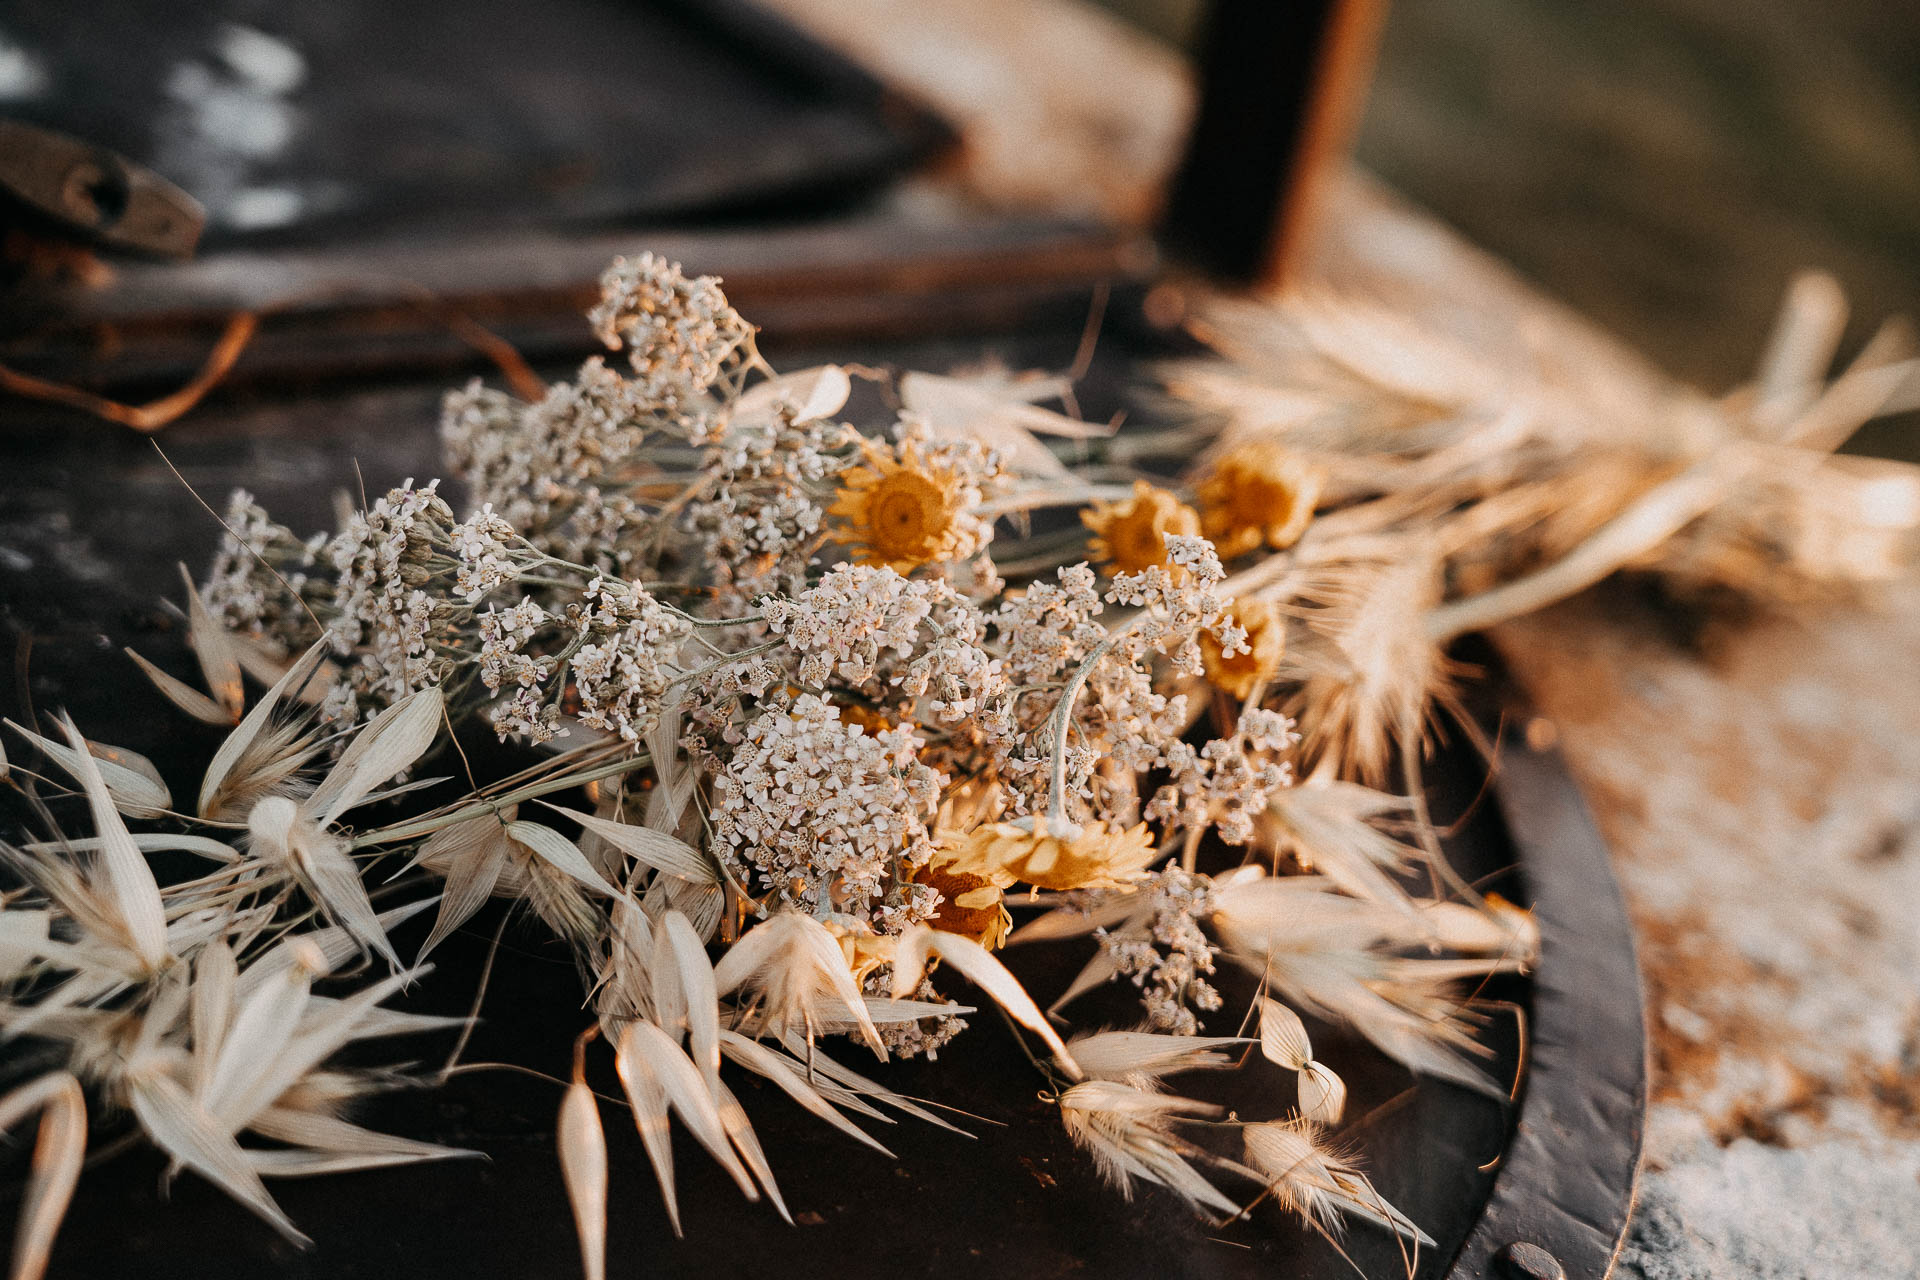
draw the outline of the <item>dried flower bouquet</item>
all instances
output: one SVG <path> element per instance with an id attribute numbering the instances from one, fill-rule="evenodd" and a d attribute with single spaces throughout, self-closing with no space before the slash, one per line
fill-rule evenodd
<path id="1" fill-rule="evenodd" d="M 1708 436 L 1678 457 L 1652 427 L 1620 439 L 1600 417 L 1569 442 L 1562 413 L 1502 411 L 1504 385 L 1441 378 L 1417 334 L 1325 302 L 1214 314 L 1223 360 L 1173 370 L 1173 384 L 1224 433 L 1184 497 L 1127 465 L 1141 447 L 1031 403 L 1052 385 L 906 375 L 892 438 L 872 438 L 839 421 L 851 380 L 835 366 L 776 376 L 714 282 L 647 256 L 610 268 L 592 324 L 622 363 L 594 360 L 532 404 L 474 385 L 448 396 L 441 435 L 467 508 L 410 483 L 305 539 L 236 493 L 219 558 L 184 603 L 203 688 L 141 663 L 181 712 L 230 729 L 191 804 L 178 806 L 149 762 L 81 735 L 13 726 L 47 763 L 9 767 L 9 784 L 85 804 L 88 832 L 0 847 L 19 884 L 0 909 L 5 1035 L 51 1045 L 56 1066 L 0 1099 L 0 1127 L 41 1116 L 12 1274 L 37 1278 L 83 1163 L 89 1096 L 131 1112 L 147 1139 L 297 1240 L 264 1180 L 474 1154 L 365 1130 L 344 1114 L 391 1075 L 338 1064 L 347 1044 L 456 1026 L 384 1006 L 490 897 L 521 905 L 573 951 L 592 1012 L 558 1116 L 559 1151 L 589 1278 L 603 1275 L 608 1166 L 600 1105 L 585 1079 L 592 1040 L 605 1039 L 676 1231 L 672 1118 L 753 1198 L 787 1208 L 728 1074 L 754 1074 L 857 1142 L 878 1107 L 934 1118 L 836 1055 L 932 1056 L 964 1029 L 975 991 L 1016 1023 L 1066 1130 L 1124 1192 L 1149 1182 L 1224 1220 L 1269 1195 L 1331 1238 L 1351 1219 L 1430 1244 L 1339 1152 L 1343 1080 L 1315 1055 L 1300 1014 L 1347 1023 L 1411 1070 L 1505 1097 L 1483 1069 L 1461 981 L 1527 965 L 1537 942 L 1527 913 L 1456 882 L 1425 819 L 1417 766 L 1431 708 L 1446 697 L 1445 640 L 1653 554 L 1663 568 L 1735 583 L 1858 579 L 1857 520 L 1767 450 L 1805 446 L 1812 428 L 1779 429 L 1767 447 Z M 473 723 L 540 749 L 534 763 L 422 814 L 375 818 L 413 770 Z M 1256 1051 L 1298 1080 L 1252 1119 L 1165 1091 L 1164 1076 L 1238 1066 Z M 1051 1011 L 1040 1010 L 996 953 L 1023 938 L 1090 937 L 1088 965 Z M 1139 990 L 1139 1027 L 1061 1036 L 1057 1010 L 1107 982 Z M 1245 1020 L 1215 989 L 1223 962 L 1255 974 L 1263 992 Z M 204 858 L 206 874 L 161 886 L 147 856 L 165 850 Z M 389 939 L 398 921 L 433 910 L 432 932 L 410 962 Z M 401 866 L 419 892 L 379 911 L 367 883 Z M 359 958 L 389 972 L 354 992 L 323 981 Z M 1833 438 L 1840 384 L 1800 409 Z M 1069 435 L 1099 470 L 1070 470 L 1042 438 Z M 1033 529 L 1041 508 L 1079 512 L 1080 529 Z M 1882 474 L 1871 549 L 1892 547 Z M 1411 794 L 1379 790 L 1398 757 Z M 1015 930 L 1010 909 L 1047 908 Z"/>

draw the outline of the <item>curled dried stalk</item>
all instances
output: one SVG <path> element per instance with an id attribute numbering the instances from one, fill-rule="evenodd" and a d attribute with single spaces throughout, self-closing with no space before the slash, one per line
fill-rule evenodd
<path id="1" fill-rule="evenodd" d="M 77 387 L 47 380 L 0 365 L 0 389 L 27 399 L 64 405 L 147 434 L 159 430 L 190 411 L 225 378 L 257 332 L 260 316 L 254 312 L 241 312 L 232 317 L 194 376 L 175 391 L 142 405 L 126 404 Z"/>

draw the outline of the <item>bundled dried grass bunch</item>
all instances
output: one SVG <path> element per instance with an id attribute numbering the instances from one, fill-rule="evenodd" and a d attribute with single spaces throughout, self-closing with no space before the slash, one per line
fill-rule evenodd
<path id="1" fill-rule="evenodd" d="M 895 429 L 870 437 L 839 420 L 851 383 L 837 366 L 776 376 L 715 282 L 646 256 L 610 268 L 592 323 L 616 354 L 526 404 L 476 384 L 448 397 L 441 434 L 466 506 L 410 482 L 309 539 L 236 493 L 218 561 L 185 602 L 204 690 L 145 665 L 182 712 L 231 729 L 191 804 L 177 804 L 149 763 L 60 723 L 57 736 L 15 726 L 66 783 L 15 764 L 9 780 L 84 801 L 87 831 L 3 849 L 22 886 L 0 908 L 4 1033 L 53 1045 L 58 1066 L 0 1100 L 0 1125 L 42 1116 L 13 1275 L 37 1277 L 81 1166 L 89 1096 L 130 1111 L 157 1147 L 298 1240 L 264 1180 L 473 1154 L 372 1132 L 344 1118 L 354 1100 L 393 1077 L 336 1064 L 343 1045 L 450 1025 L 384 1006 L 489 898 L 508 898 L 573 950 L 592 1010 L 558 1120 L 560 1154 L 590 1278 L 602 1275 L 608 1161 L 586 1055 L 604 1037 L 675 1226 L 672 1118 L 754 1199 L 787 1207 L 729 1075 L 755 1074 L 858 1142 L 878 1107 L 935 1118 L 835 1056 L 963 1055 L 969 987 L 1011 1015 L 1068 1132 L 1124 1192 L 1150 1182 L 1225 1220 L 1268 1195 L 1329 1235 L 1356 1218 L 1420 1244 L 1428 1239 L 1337 1152 L 1346 1087 L 1314 1053 L 1301 1014 L 1348 1023 L 1410 1069 L 1496 1095 L 1459 982 L 1529 963 L 1536 941 L 1526 913 L 1455 882 L 1412 793 L 1381 791 L 1396 757 L 1414 778 L 1431 707 L 1447 696 L 1446 640 L 1632 563 L 1753 591 L 1849 583 L 1884 571 L 1920 506 L 1912 476 L 1802 463 L 1865 404 L 1858 371 L 1820 394 L 1779 370 L 1738 404 L 1664 406 L 1658 420 L 1555 399 L 1365 311 L 1314 298 L 1286 307 L 1221 303 L 1208 322 L 1223 359 L 1173 369 L 1175 391 L 1214 414 L 1221 437 L 1188 489 L 1159 487 L 1083 424 L 1031 403 L 1055 384 L 906 375 Z M 420 815 L 378 817 L 418 765 L 474 725 L 538 748 L 529 767 Z M 1247 1119 L 1165 1090 L 1166 1075 L 1241 1066 L 1254 1051 L 1297 1077 L 1297 1091 Z M 1086 970 L 1045 1013 L 997 954 L 1024 938 L 1090 937 Z M 1056 1011 L 1108 982 L 1139 990 L 1141 1025 L 1062 1039 Z M 405 906 L 376 911 L 367 876 L 404 859 L 424 887 Z M 1264 993 L 1244 1020 L 1215 986 L 1227 964 L 1257 975 Z M 205 858 L 206 874 L 163 887 L 146 860 L 160 850 Z M 388 936 L 397 921 L 432 909 L 432 933 L 409 965 Z M 1105 459 L 1074 473 L 1041 437 L 1052 432 Z M 327 978 L 359 960 L 388 974 L 349 992 Z M 1027 512 L 1078 509 L 1082 528 L 1032 530 Z M 1202 1034 L 1212 1019 L 1254 1034 Z M 1048 908 L 1015 930 L 1010 911 Z"/>

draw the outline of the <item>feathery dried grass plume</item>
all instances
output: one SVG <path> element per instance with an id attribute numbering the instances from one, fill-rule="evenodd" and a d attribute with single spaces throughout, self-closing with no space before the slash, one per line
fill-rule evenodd
<path id="1" fill-rule="evenodd" d="M 1337 762 L 1341 775 L 1377 782 L 1418 747 L 1432 704 L 1445 705 L 1455 673 L 1441 655 L 1448 640 L 1556 602 L 1626 568 L 1657 575 L 1681 593 L 1728 593 L 1787 609 L 1862 589 L 1911 569 L 1920 548 L 1920 470 L 1903 463 L 1828 457 L 1860 423 L 1920 402 L 1920 365 L 1899 326 L 1886 327 L 1839 378 L 1827 381 L 1845 307 L 1832 280 L 1812 274 L 1793 283 L 1755 382 L 1717 401 L 1648 376 L 1619 375 L 1617 359 L 1580 359 L 1593 344 L 1554 315 L 1528 315 L 1534 360 L 1515 360 L 1464 341 L 1448 324 L 1477 317 L 1465 307 L 1455 316 L 1308 289 L 1269 299 L 1208 299 L 1195 326 L 1217 357 L 1176 363 L 1164 372 L 1175 401 L 1201 413 L 1220 438 L 1196 472 L 1205 529 L 1228 559 L 1256 548 L 1255 503 L 1233 504 L 1262 459 L 1324 470 L 1320 517 L 1289 555 L 1238 574 L 1299 617 L 1290 665 L 1310 755 Z"/>
<path id="2" fill-rule="evenodd" d="M 1242 1133 L 1247 1164 L 1282 1206 L 1300 1216 L 1324 1235 L 1337 1239 L 1348 1216 L 1367 1221 L 1403 1236 L 1418 1246 L 1434 1247 L 1435 1241 L 1378 1194 L 1371 1183 L 1334 1150 L 1320 1142 L 1321 1128 L 1308 1118 L 1248 1125 Z"/>
<path id="3" fill-rule="evenodd" d="M 1346 897 L 1319 876 L 1268 876 L 1248 867 L 1214 885 L 1209 922 L 1221 940 L 1223 955 L 1271 983 L 1309 1013 L 1349 1023 L 1383 1051 L 1417 1073 L 1451 1081 L 1498 1098 L 1507 1092 L 1463 1056 L 1485 1056 L 1489 1051 L 1475 1040 L 1454 999 L 1440 995 L 1451 983 L 1467 977 L 1524 968 L 1526 959 L 1510 955 L 1450 958 L 1400 954 L 1426 948 L 1433 938 L 1424 922 L 1392 906 Z"/>
<path id="4" fill-rule="evenodd" d="M 1172 1127 L 1179 1118 L 1212 1118 L 1222 1114 L 1221 1107 L 1153 1092 L 1109 1080 L 1089 1080 L 1073 1086 L 1059 1097 L 1064 1125 L 1074 1142 L 1089 1153 L 1104 1176 L 1128 1197 L 1136 1180 L 1162 1186 L 1198 1209 L 1208 1209 L 1232 1219 L 1241 1208 L 1214 1186 L 1191 1163 L 1205 1156 L 1204 1150 L 1176 1135 Z"/>

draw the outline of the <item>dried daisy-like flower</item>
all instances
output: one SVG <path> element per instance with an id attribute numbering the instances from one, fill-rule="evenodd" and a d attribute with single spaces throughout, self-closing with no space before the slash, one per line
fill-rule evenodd
<path id="1" fill-rule="evenodd" d="M 906 574 L 922 566 L 965 558 L 982 546 L 987 529 L 968 512 L 981 498 L 975 479 L 945 453 L 935 453 L 910 436 L 895 449 L 870 441 L 863 446 L 863 464 L 849 467 L 840 474 L 835 503 L 827 511 L 838 520 L 834 532 L 861 563 L 884 565 Z"/>
<path id="2" fill-rule="evenodd" d="M 1325 481 L 1325 470 L 1284 446 L 1269 440 L 1257 440 L 1234 447 L 1218 459 L 1197 485 L 1203 530 L 1223 558 L 1232 559 L 1262 546 L 1281 551 L 1297 542 L 1311 521 Z"/>
<path id="3" fill-rule="evenodd" d="M 940 904 L 925 922 L 937 929 L 967 937 L 991 950 L 1003 945 L 1012 923 L 1003 903 L 1004 891 L 1014 883 L 1014 877 L 1007 873 L 989 874 L 956 866 L 955 846 L 944 839 L 937 839 L 935 850 L 927 864 L 915 872 L 915 880 L 940 894 Z"/>
<path id="4" fill-rule="evenodd" d="M 1144 823 L 1127 828 L 1096 821 L 1085 824 L 1071 837 L 1043 834 L 1009 823 L 989 824 L 964 835 L 945 833 L 940 838 L 945 874 L 972 876 L 985 882 L 1022 883 L 1041 889 L 1066 890 L 1120 887 L 1141 876 L 1159 854 Z"/>
<path id="5" fill-rule="evenodd" d="M 1200 515 L 1170 492 L 1141 480 L 1135 482 L 1133 497 L 1119 502 L 1099 501 L 1081 512 L 1081 521 L 1094 535 L 1088 546 L 1089 558 L 1101 562 L 1107 573 L 1136 573 L 1167 563 L 1166 535 L 1192 536 L 1200 533 Z"/>
<path id="6" fill-rule="evenodd" d="M 1247 699 L 1275 676 L 1286 650 L 1285 622 L 1276 606 L 1256 596 L 1235 600 L 1226 612 L 1229 633 L 1240 642 L 1232 651 L 1213 631 L 1202 632 L 1199 639 L 1207 680 L 1236 699 Z"/>

